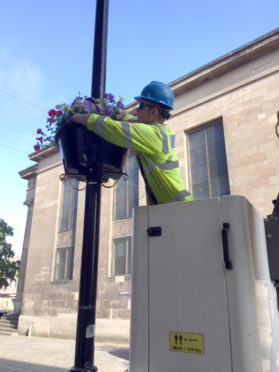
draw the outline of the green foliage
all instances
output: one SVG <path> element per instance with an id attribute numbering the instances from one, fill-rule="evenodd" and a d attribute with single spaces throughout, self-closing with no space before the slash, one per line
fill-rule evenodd
<path id="1" fill-rule="evenodd" d="M 8 280 L 15 280 L 20 266 L 20 260 L 14 261 L 10 261 L 15 255 L 12 249 L 12 245 L 6 242 L 6 238 L 9 236 L 13 236 L 13 228 L 8 225 L 3 219 L 0 219 L 0 288 L 4 287 L 6 288 L 9 284 Z"/>

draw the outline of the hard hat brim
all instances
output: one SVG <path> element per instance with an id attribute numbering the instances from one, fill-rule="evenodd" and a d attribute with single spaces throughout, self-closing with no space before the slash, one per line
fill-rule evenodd
<path id="1" fill-rule="evenodd" d="M 173 108 L 171 105 L 169 105 L 162 101 L 153 99 L 149 97 L 142 96 L 138 96 L 133 98 L 135 99 L 135 100 L 139 102 L 141 102 L 141 100 L 144 100 L 159 104 L 170 109 L 174 109 Z"/>

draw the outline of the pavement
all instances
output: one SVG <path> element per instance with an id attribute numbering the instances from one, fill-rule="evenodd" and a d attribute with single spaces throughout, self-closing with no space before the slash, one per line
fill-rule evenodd
<path id="1" fill-rule="evenodd" d="M 17 336 L 12 336 L 0 335 L 0 372 L 68 372 L 74 366 L 75 348 L 75 340 L 37 337 Z M 126 345 L 112 345 L 95 343 L 94 364 L 97 368 L 98 372 L 123 372 L 127 370 L 129 366 L 129 347 Z"/>

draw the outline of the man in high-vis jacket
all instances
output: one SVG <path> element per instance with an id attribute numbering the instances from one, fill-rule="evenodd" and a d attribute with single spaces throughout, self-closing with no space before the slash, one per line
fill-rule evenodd
<path id="1" fill-rule="evenodd" d="M 175 149 L 175 135 L 164 123 L 170 116 L 169 112 L 173 107 L 174 96 L 171 90 L 166 84 L 152 80 L 142 91 L 140 96 L 134 97 L 139 103 L 137 110 L 137 123 L 131 123 L 127 121 L 122 122 L 114 120 L 109 117 L 101 116 L 97 114 L 75 114 L 72 119 L 78 123 L 82 124 L 99 136 L 103 138 L 107 141 L 121 147 L 130 149 L 137 153 L 137 161 L 142 175 L 145 182 L 147 197 L 147 204 L 151 205 L 165 203 L 194 200 L 192 196 L 185 188 L 180 173 L 178 159 Z"/>

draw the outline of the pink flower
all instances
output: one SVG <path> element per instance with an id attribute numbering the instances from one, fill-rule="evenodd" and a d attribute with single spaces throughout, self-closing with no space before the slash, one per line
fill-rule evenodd
<path id="1" fill-rule="evenodd" d="M 91 112 L 108 115 L 117 120 L 121 120 L 127 115 L 121 97 L 117 102 L 112 94 L 107 94 L 101 99 L 95 99 L 91 97 L 76 97 L 71 105 L 63 104 L 58 105 L 48 111 L 45 127 L 36 129 L 37 136 L 34 148 L 35 151 L 39 151 L 55 143 L 55 136 L 58 130 L 63 127 L 69 118 L 71 118 L 74 113 L 82 113 Z M 133 120 L 129 120 L 129 122 L 133 122 Z"/>
<path id="2" fill-rule="evenodd" d="M 52 109 L 50 110 L 49 110 L 48 114 L 51 118 L 52 117 L 56 114 L 56 111 L 53 109 Z"/>

